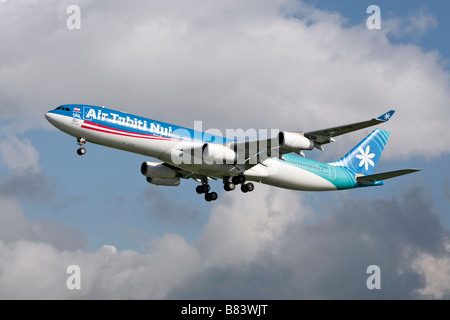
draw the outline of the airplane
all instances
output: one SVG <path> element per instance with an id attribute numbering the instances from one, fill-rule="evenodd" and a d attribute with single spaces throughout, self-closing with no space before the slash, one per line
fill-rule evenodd
<path id="1" fill-rule="evenodd" d="M 215 201 L 218 197 L 217 192 L 211 192 L 210 180 L 222 179 L 225 191 L 233 191 L 238 184 L 243 193 L 254 191 L 254 182 L 265 184 L 287 189 L 306 191 L 321 191 L 342 190 L 363 187 L 384 185 L 384 180 L 419 171 L 421 169 L 405 169 L 373 174 L 373 172 L 390 135 L 388 131 L 377 129 L 373 131 L 345 155 L 336 161 L 328 163 L 319 162 L 305 157 L 304 150 L 323 149 L 323 145 L 335 141 L 335 137 L 368 127 L 387 122 L 396 111 L 391 110 L 378 117 L 365 121 L 313 131 L 279 131 L 275 136 L 251 139 L 226 138 L 221 135 L 191 129 L 103 107 L 80 104 L 65 104 L 45 113 L 46 119 L 58 129 L 76 138 L 79 146 L 77 150 L 78 155 L 84 155 L 86 142 L 92 143 L 148 156 L 160 160 L 142 162 L 141 172 L 149 183 L 160 186 L 179 186 L 180 179 L 193 179 L 200 183 L 196 188 L 197 194 L 203 194 L 206 201 Z"/>

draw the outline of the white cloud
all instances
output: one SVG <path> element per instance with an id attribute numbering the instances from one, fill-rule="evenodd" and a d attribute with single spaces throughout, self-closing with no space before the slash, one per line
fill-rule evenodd
<path id="1" fill-rule="evenodd" d="M 35 243 L 21 240 L 10 244 L 6 244 L 0 241 L 0 254 L 2 258 L 2 262 L 0 265 L 0 283 L 1 287 L 0 292 L 0 297 L 3 299 L 11 298 L 32 299 L 42 299 L 54 297 L 55 298 L 64 293 L 62 285 L 58 285 L 63 279 L 63 275 L 64 269 L 57 273 L 58 267 L 61 262 L 61 257 L 58 256 L 59 252 L 49 244 L 43 243 Z"/>
<path id="2" fill-rule="evenodd" d="M 426 286 L 418 290 L 419 294 L 435 299 L 442 299 L 445 295 L 450 296 L 450 251 L 448 250 L 442 255 L 433 255 L 426 253 L 421 254 L 413 261 L 413 268 L 425 276 Z"/>
<path id="3" fill-rule="evenodd" d="M 386 158 L 394 158 L 423 154 L 423 146 L 427 146 L 427 155 L 431 157 L 450 151 L 444 139 L 429 139 L 437 132 L 446 132 L 444 119 L 449 118 L 449 76 L 439 63 L 439 55 L 435 52 L 423 52 L 419 47 L 390 44 L 386 35 L 390 30 L 367 30 L 363 24 L 349 28 L 342 27 L 343 18 L 335 13 L 322 12 L 293 1 L 230 1 L 216 5 L 199 0 L 175 5 L 168 1 L 145 3 L 132 1 L 123 6 L 120 2 L 99 3 L 90 1 L 80 3 L 82 14 L 82 29 L 75 32 L 66 29 L 64 3 L 48 1 L 50 11 L 41 6 L 31 9 L 25 4 L 17 5 L 17 20 L 33 9 L 41 19 L 22 20 L 21 29 L 30 40 L 25 45 L 36 49 L 25 53 L 18 38 L 6 33 L 8 20 L 1 19 L 2 38 L 8 48 L 2 56 L 13 57 L 0 73 L 1 97 L 44 126 L 43 112 L 59 104 L 77 102 L 105 105 L 192 127 L 193 120 L 204 120 L 207 127 L 255 127 L 309 130 L 357 121 L 379 115 L 393 107 L 399 112 L 385 128 L 392 130 L 391 147 L 386 150 Z M 430 15 L 419 11 L 413 20 L 417 30 L 426 30 L 432 25 Z M 356 134 L 351 136 L 354 142 L 362 137 Z M 415 143 L 407 143 L 413 134 Z M 419 134 L 409 128 L 420 128 Z"/>
<path id="4" fill-rule="evenodd" d="M 0 241 L 9 242 L 19 240 L 24 234 L 26 230 L 28 225 L 28 221 L 24 215 L 21 207 L 17 200 L 6 197 L 1 196 L 0 199 L 1 208 L 0 221 Z"/>
<path id="5" fill-rule="evenodd" d="M 52 221 L 39 221 L 31 220 L 26 217 L 18 200 L 11 196 L 6 196 L 0 195 L 0 240 L 7 244 L 16 242 L 22 239 L 39 242 L 47 242 L 57 249 L 62 250 L 73 250 L 81 248 L 85 246 L 85 239 L 79 232 L 71 227 Z"/>
<path id="6" fill-rule="evenodd" d="M 108 250 L 103 249 L 90 254 L 85 258 L 79 256 L 74 258 L 73 261 L 79 261 L 82 272 L 87 269 L 87 277 L 84 281 L 88 285 L 80 294 L 87 298 L 95 298 L 102 297 L 110 299 L 162 299 L 179 283 L 196 273 L 200 266 L 200 260 L 196 249 L 187 243 L 185 239 L 175 234 L 167 234 L 156 242 L 148 254 L 141 254 L 131 251 L 119 251 L 111 256 Z M 108 253 L 108 259 L 101 258 L 104 253 Z"/>
<path id="7" fill-rule="evenodd" d="M 18 172 L 22 171 L 35 172 L 40 172 L 41 170 L 38 162 L 39 158 L 39 154 L 36 150 L 32 145 L 30 140 L 25 138 L 21 139 L 14 135 L 8 135 L 0 141 L 0 155 L 4 163 L 8 166 L 11 171 Z"/>
<path id="8" fill-rule="evenodd" d="M 252 261 L 261 251 L 267 249 L 269 243 L 273 250 L 277 249 L 276 243 L 288 225 L 295 221 L 300 221 L 304 218 L 312 215 L 311 210 L 301 205 L 301 196 L 292 191 L 281 190 L 263 185 L 259 185 L 254 191 L 243 198 L 239 191 L 227 194 L 212 208 L 211 215 L 208 225 L 204 228 L 202 236 L 198 241 L 197 245 L 202 255 L 207 255 L 209 264 L 216 266 L 223 264 L 239 264 Z"/>
<path id="9" fill-rule="evenodd" d="M 410 10 L 406 17 L 395 17 L 397 18 L 382 20 L 385 21 L 384 27 L 388 30 L 388 32 L 396 37 L 403 37 L 408 36 L 415 40 L 419 39 L 421 37 L 425 34 L 432 29 L 436 28 L 438 25 L 438 21 L 436 17 L 424 8 L 418 8 L 420 9 Z"/>

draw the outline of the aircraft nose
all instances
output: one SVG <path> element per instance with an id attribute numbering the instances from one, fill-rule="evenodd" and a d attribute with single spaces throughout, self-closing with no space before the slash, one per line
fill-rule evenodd
<path id="1" fill-rule="evenodd" d="M 56 121 L 56 116 L 55 114 L 51 112 L 47 112 L 46 114 L 45 112 L 45 117 L 47 120 L 48 121 L 52 124 L 54 124 Z"/>

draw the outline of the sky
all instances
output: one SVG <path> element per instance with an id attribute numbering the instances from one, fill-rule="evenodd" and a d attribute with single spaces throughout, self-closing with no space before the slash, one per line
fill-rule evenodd
<path id="1" fill-rule="evenodd" d="M 450 116 L 450 46 L 448 42 L 450 3 L 441 0 L 425 1 L 238 0 L 220 1 L 194 0 L 184 1 L 0 0 L 0 299 L 448 299 L 450 295 L 450 182 L 448 120 Z M 140 173 L 141 162 L 155 159 L 87 143 L 85 156 L 78 157 L 76 140 L 52 127 L 44 118 L 45 112 L 65 103 L 100 105 L 191 128 L 195 121 L 202 121 L 203 128 L 313 130 L 370 119 L 395 108 L 395 116 L 380 127 L 392 133 L 375 172 L 418 167 L 420 172 L 387 181 L 382 187 L 332 192 L 299 192 L 256 184 L 253 193 L 224 192 L 220 181 L 211 184 L 219 199 L 209 204 L 195 192 L 196 181 L 183 179 L 179 187 L 159 187 L 148 184 Z M 371 128 L 339 137 L 323 151 L 306 151 L 307 158 L 328 162 L 338 159 L 369 133 Z M 375 3 L 380 9 L 380 30 L 367 28 L 367 8 Z M 69 29 L 67 8 L 72 5 L 80 7 L 80 29 Z M 367 267 L 379 266 L 381 288 L 369 290 Z M 81 288 L 68 289 L 68 266 L 79 266 Z"/>

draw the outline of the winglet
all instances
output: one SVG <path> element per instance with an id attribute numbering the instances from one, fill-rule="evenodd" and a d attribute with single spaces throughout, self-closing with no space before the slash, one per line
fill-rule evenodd
<path id="1" fill-rule="evenodd" d="M 395 112 L 395 110 L 391 110 L 387 112 L 375 119 L 385 122 L 386 122 L 390 119 Z"/>

